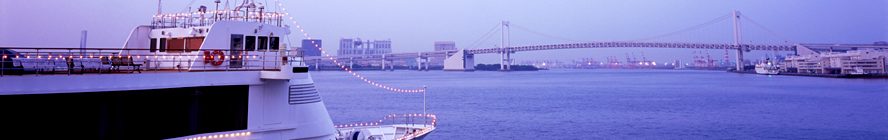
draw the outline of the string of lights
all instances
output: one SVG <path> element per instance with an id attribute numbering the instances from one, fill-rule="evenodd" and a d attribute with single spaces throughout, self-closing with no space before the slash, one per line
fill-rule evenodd
<path id="1" fill-rule="evenodd" d="M 224 134 L 208 135 L 204 136 L 200 136 L 191 138 L 183 139 L 184 140 L 201 140 L 206 139 L 225 138 L 231 138 L 235 137 L 248 136 L 252 134 L 252 133 L 248 131 L 246 132 L 228 133 Z"/>
<path id="2" fill-rule="evenodd" d="M 168 58 L 176 58 L 176 57 L 180 58 L 193 59 L 201 57 L 206 58 L 222 57 L 235 58 L 256 58 L 260 56 L 269 56 L 267 55 L 119 55 L 121 54 L 115 55 L 91 55 L 93 54 L 87 55 L 69 55 L 65 56 L 61 55 L 51 55 L 53 54 L 43 55 L 38 54 L 36 55 L 13 55 L 15 56 L 3 55 L 2 57 L 3 59 L 15 57 L 16 58 L 24 57 L 25 58 L 30 58 L 33 56 L 37 58 L 43 58 L 45 55 L 47 59 L 55 59 L 66 58 L 70 59 L 75 58 L 132 58 L 163 58 L 163 59 Z"/>
<path id="3" fill-rule="evenodd" d="M 373 126 L 378 125 L 386 120 L 390 118 L 401 117 L 427 117 L 432 119 L 430 124 L 435 126 L 436 122 L 436 115 L 431 114 L 427 114 L 424 116 L 421 114 L 392 114 L 387 116 L 386 116 L 376 122 L 366 123 L 359 123 L 349 124 L 335 125 L 336 128 L 352 127 L 361 126 Z"/>
<path id="4" fill-rule="evenodd" d="M 419 93 L 424 92 L 424 89 L 410 89 L 396 88 L 388 86 L 375 82 L 356 73 L 351 69 L 347 68 L 340 62 L 332 58 L 331 55 L 324 50 L 316 44 L 315 46 L 321 51 L 321 53 L 334 62 L 337 66 L 346 71 L 350 74 L 358 78 L 371 85 L 388 90 L 397 92 L 414 93 Z M 309 35 L 294 19 L 292 15 L 284 8 L 282 4 L 279 0 L 275 0 L 275 2 L 283 13 L 288 17 L 297 28 L 307 39 L 312 39 Z"/>

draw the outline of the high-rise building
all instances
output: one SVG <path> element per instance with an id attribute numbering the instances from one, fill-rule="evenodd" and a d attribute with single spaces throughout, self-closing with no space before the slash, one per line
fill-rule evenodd
<path id="1" fill-rule="evenodd" d="M 384 54 L 392 52 L 390 39 L 382 40 L 372 40 L 374 41 L 367 40 L 366 42 L 362 42 L 360 38 L 351 39 L 342 38 L 340 41 L 340 47 L 338 51 L 337 50 L 337 55 L 341 56 L 346 55 L 354 55 L 377 54 Z"/>
<path id="2" fill-rule="evenodd" d="M 454 50 L 458 50 L 457 49 L 455 46 L 455 41 L 436 41 L 434 45 L 435 52 L 436 51 Z M 445 57 L 435 57 L 430 60 L 429 65 L 440 66 L 442 66 L 444 61 L 447 58 Z"/>
<path id="3" fill-rule="evenodd" d="M 302 42 L 302 50 L 301 50 L 305 57 L 306 56 L 322 56 L 320 48 L 322 47 L 322 43 L 320 39 L 303 39 Z"/>

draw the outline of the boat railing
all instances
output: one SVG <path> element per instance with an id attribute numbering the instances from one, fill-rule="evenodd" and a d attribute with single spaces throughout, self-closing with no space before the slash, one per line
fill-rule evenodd
<path id="1" fill-rule="evenodd" d="M 245 10 L 215 10 L 205 11 L 207 10 L 192 12 L 173 13 L 165 14 L 153 15 L 152 26 L 154 28 L 185 28 L 197 26 L 208 26 L 218 21 L 240 21 L 264 23 L 281 27 L 287 26 L 284 23 L 284 18 L 285 14 L 284 13 L 256 11 L 255 9 L 251 10 L 243 9 Z"/>
<path id="2" fill-rule="evenodd" d="M 365 123 L 358 123 L 348 124 L 336 125 L 335 127 L 339 128 L 354 127 L 372 126 L 387 125 L 398 125 L 417 126 L 415 125 L 436 126 L 436 116 L 432 114 L 392 114 L 387 116 L 386 116 L 379 120 L 375 122 Z"/>
<path id="3" fill-rule="evenodd" d="M 374 128 L 389 125 L 396 127 L 399 125 L 404 125 L 404 127 L 416 127 L 417 125 L 422 128 L 418 131 L 409 133 L 407 133 L 403 136 L 394 139 L 399 140 L 412 139 L 421 136 L 430 132 L 435 129 L 437 119 L 436 115 L 432 114 L 392 114 L 387 116 L 386 116 L 376 122 L 366 123 L 357 123 L 351 124 L 335 125 L 336 128 L 341 129 L 351 129 Z"/>
<path id="4" fill-rule="evenodd" d="M 282 64 L 287 63 L 294 66 L 304 65 L 302 54 L 293 50 L 276 50 L 254 51 L 216 49 L 166 49 L 164 53 L 158 50 L 142 49 L 84 48 L 46 48 L 0 47 L 1 51 L 13 50 L 0 54 L 0 76 L 47 75 L 55 75 L 62 74 L 73 75 L 96 74 L 113 74 L 152 73 L 224 71 L 279 71 Z"/>

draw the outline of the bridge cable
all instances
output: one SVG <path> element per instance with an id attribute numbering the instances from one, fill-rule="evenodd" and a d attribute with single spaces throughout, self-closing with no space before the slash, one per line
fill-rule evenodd
<path id="1" fill-rule="evenodd" d="M 529 29 L 515 24 L 510 24 L 511 26 L 515 26 L 517 28 L 521 30 L 524 30 L 529 32 L 535 34 L 547 37 L 558 39 L 569 41 L 578 42 L 592 42 L 590 41 L 577 40 L 565 38 L 549 35 L 545 34 L 535 31 Z"/>
<path id="2" fill-rule="evenodd" d="M 500 24 L 498 24 L 492 28 L 480 38 L 470 45 L 469 44 L 470 48 L 474 48 L 477 43 L 478 45 L 479 41 L 480 41 L 486 37 L 490 34 L 496 29 L 498 29 L 496 28 L 502 25 Z"/>
<path id="3" fill-rule="evenodd" d="M 484 43 L 488 42 L 486 41 L 488 40 L 496 34 L 494 33 L 495 34 L 490 34 L 488 37 L 487 35 L 485 39 L 484 37 L 484 40 L 474 46 L 473 45 L 470 49 L 480 46 Z M 494 31 L 492 32 L 497 32 L 501 30 L 502 29 L 497 29 Z"/>
<path id="4" fill-rule="evenodd" d="M 334 58 L 330 56 L 330 54 L 325 51 L 320 47 L 316 43 L 315 47 L 317 47 L 326 57 L 327 58 L 333 61 L 338 66 L 342 69 L 343 69 L 352 75 L 374 86 L 388 90 L 392 91 L 410 93 L 420 93 L 424 92 L 424 89 L 409 89 L 395 88 L 388 86 L 380 84 L 362 76 L 347 68 L 335 59 L 332 59 Z M 301 27 L 293 18 L 293 16 L 284 8 L 283 8 L 282 4 L 279 0 L 275 0 L 278 6 L 282 6 L 280 8 L 289 18 L 292 22 L 303 34 L 306 38 L 311 39 L 311 38 Z M 385 61 L 384 59 L 383 62 Z"/>
<path id="5" fill-rule="evenodd" d="M 704 23 L 685 29 L 669 33 L 656 36 L 626 41 L 627 42 L 636 42 L 650 40 L 655 39 L 659 39 L 665 37 L 687 32 L 705 27 L 713 24 L 723 20 L 728 19 L 730 18 L 732 14 L 727 14 L 712 20 Z"/>
<path id="6" fill-rule="evenodd" d="M 751 23 L 759 27 L 772 34 L 777 36 L 785 41 L 789 42 L 790 43 L 795 44 L 797 43 L 785 37 L 759 24 L 753 20 L 744 15 L 741 14 L 741 18 L 742 17 L 747 20 Z"/>

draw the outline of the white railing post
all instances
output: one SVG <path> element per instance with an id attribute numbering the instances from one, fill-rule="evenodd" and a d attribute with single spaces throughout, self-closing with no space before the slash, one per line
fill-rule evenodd
<path id="1" fill-rule="evenodd" d="M 423 114 L 422 114 L 424 118 L 423 121 L 424 119 L 424 125 L 425 123 L 425 119 L 426 121 L 425 116 L 427 115 L 426 110 L 427 110 L 426 105 L 426 92 L 427 86 L 424 85 L 423 88 Z"/>

